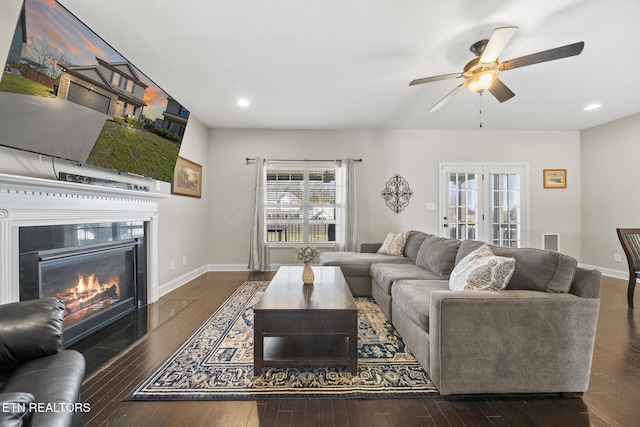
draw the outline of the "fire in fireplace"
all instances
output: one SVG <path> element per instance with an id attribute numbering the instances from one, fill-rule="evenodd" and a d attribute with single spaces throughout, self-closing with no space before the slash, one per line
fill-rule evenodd
<path id="1" fill-rule="evenodd" d="M 56 297 L 64 303 L 66 308 L 64 320 L 65 328 L 90 316 L 96 311 L 107 309 L 120 301 L 120 297 L 119 280 L 118 276 L 113 276 L 103 283 L 93 274 L 87 276 L 79 275 L 76 285 L 71 287 L 62 293 L 56 293 Z"/>
<path id="2" fill-rule="evenodd" d="M 38 252 L 40 276 L 41 297 L 58 297 L 66 306 L 64 321 L 66 329 L 74 325 L 103 311 L 114 309 L 119 303 L 134 306 L 135 288 L 135 264 L 134 253 L 137 240 L 119 242 L 69 249 L 55 249 Z"/>
<path id="3" fill-rule="evenodd" d="M 95 238 L 104 224 L 97 224 L 95 230 L 89 233 L 91 239 L 77 239 L 78 235 L 87 236 L 87 224 L 80 228 L 76 226 L 60 226 L 63 230 L 53 230 L 52 236 L 65 236 L 57 243 L 51 243 L 49 237 L 43 240 L 48 243 L 36 250 L 22 250 L 23 239 L 21 232 L 20 279 L 21 300 L 49 297 L 56 297 L 65 304 L 64 329 L 64 340 L 66 345 L 72 344 L 115 321 L 146 303 L 144 288 L 146 284 L 146 269 L 144 243 L 144 233 L 122 234 L 117 225 L 122 223 L 110 224 L 107 228 L 114 231 L 109 237 Z M 43 229 L 25 231 L 25 247 L 33 246 L 33 241 L 26 238 L 31 232 L 50 233 L 50 226 Z M 67 231 L 71 227 L 73 234 Z"/>

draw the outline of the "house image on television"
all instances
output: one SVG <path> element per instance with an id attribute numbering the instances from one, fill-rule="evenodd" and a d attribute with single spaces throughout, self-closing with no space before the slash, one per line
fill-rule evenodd
<path id="1" fill-rule="evenodd" d="M 168 96 L 166 110 L 162 113 L 164 118 L 161 127 L 170 131 L 183 138 L 184 134 L 189 116 L 189 111 L 186 109 L 174 99 Z"/>
<path id="2" fill-rule="evenodd" d="M 140 120 L 143 109 L 146 105 L 143 99 L 147 85 L 140 80 L 130 63 L 126 62 L 110 63 L 96 57 L 97 65 L 61 65 L 63 71 L 57 92 L 57 97 L 73 102 L 114 117 L 129 117 Z"/>

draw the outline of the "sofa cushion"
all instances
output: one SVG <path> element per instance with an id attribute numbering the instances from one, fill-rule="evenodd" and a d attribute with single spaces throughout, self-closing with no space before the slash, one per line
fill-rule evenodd
<path id="1" fill-rule="evenodd" d="M 425 238 L 432 235 L 419 231 L 413 230 L 408 234 L 404 249 L 404 256 L 410 259 L 415 262 L 417 257 L 417 254 Z"/>
<path id="2" fill-rule="evenodd" d="M 436 290 L 448 290 L 448 280 L 399 280 L 395 282 L 392 291 L 392 302 L 399 308 L 416 324 L 421 328 L 428 332 L 429 330 L 429 308 L 431 291 Z"/>
<path id="3" fill-rule="evenodd" d="M 404 251 L 404 247 L 406 242 L 409 231 L 405 231 L 398 233 L 388 233 L 380 248 L 378 249 L 377 253 L 398 256 L 402 256 Z"/>
<path id="4" fill-rule="evenodd" d="M 384 254 L 370 253 L 346 252 L 322 252 L 320 256 L 320 264 L 330 266 L 339 266 L 344 276 L 369 276 L 370 272 L 370 268 L 373 263 L 384 263 L 409 264 L 413 264 L 413 261 L 405 257 L 401 257 Z"/>
<path id="5" fill-rule="evenodd" d="M 376 263 L 371 265 L 370 272 L 371 277 L 379 284 L 386 294 L 391 295 L 391 288 L 394 281 L 406 279 L 413 279 L 436 280 L 444 279 L 443 277 L 421 267 L 414 265 Z"/>
<path id="6" fill-rule="evenodd" d="M 461 243 L 461 240 L 448 239 L 436 236 L 427 236 L 424 240 L 417 254 L 416 265 L 431 271 L 444 278 L 448 279 L 455 265 L 457 253 Z"/>
<path id="7" fill-rule="evenodd" d="M 451 274 L 449 282 L 449 286 L 452 291 L 475 290 L 501 290 L 506 287 L 514 271 L 516 261 L 512 258 L 495 256 L 489 246 L 485 244 L 470 253 L 457 264 Z"/>
<path id="8" fill-rule="evenodd" d="M 536 290 L 546 292 L 555 292 L 564 293 L 569 291 L 577 268 L 577 262 L 573 257 L 553 251 L 531 248 L 511 248 L 489 245 L 494 254 L 498 256 L 510 257 L 515 259 L 515 269 L 506 289 L 511 290 Z M 460 262 L 465 256 L 485 243 L 473 240 L 464 240 L 461 245 L 456 258 L 456 263 Z"/>

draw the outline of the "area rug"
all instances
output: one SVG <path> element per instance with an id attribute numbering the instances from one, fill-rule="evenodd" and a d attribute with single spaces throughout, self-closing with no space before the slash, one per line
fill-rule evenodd
<path id="1" fill-rule="evenodd" d="M 265 367 L 261 376 L 253 376 L 253 308 L 268 286 L 268 282 L 251 281 L 243 283 L 231 297 L 167 360 L 128 394 L 127 400 L 237 400 L 279 398 L 379 398 L 437 396 L 438 392 L 427 374 L 407 349 L 400 337 L 371 298 L 356 298 L 359 325 L 358 352 L 358 376 L 352 376 L 347 367 Z"/>

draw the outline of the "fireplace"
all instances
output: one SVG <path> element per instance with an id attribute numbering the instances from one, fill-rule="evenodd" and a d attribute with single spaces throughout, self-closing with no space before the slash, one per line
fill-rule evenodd
<path id="1" fill-rule="evenodd" d="M 73 344 L 104 328 L 146 304 L 147 265 L 146 260 L 146 222 L 112 222 L 100 223 L 21 227 L 19 232 L 20 300 L 28 300 L 55 296 L 65 304 L 64 325 L 64 337 L 65 345 Z"/>

